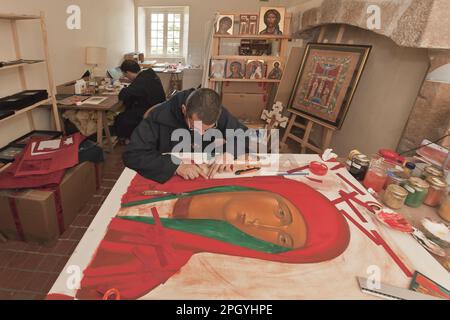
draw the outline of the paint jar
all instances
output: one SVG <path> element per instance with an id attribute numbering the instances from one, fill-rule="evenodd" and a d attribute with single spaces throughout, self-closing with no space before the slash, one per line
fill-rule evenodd
<path id="1" fill-rule="evenodd" d="M 421 178 L 425 180 L 429 177 L 434 177 L 443 178 L 444 176 L 444 175 L 443 171 L 432 166 L 427 166 L 423 171 Z"/>
<path id="2" fill-rule="evenodd" d="M 363 182 L 363 184 L 367 189 L 371 188 L 376 192 L 380 192 L 384 187 L 386 183 L 387 179 L 387 170 L 392 168 L 392 164 L 387 163 L 382 157 L 375 157 L 371 160 L 369 168 Z"/>
<path id="3" fill-rule="evenodd" d="M 355 155 L 350 163 L 348 172 L 349 171 L 352 176 L 357 180 L 359 181 L 363 181 L 365 177 L 369 167 L 370 161 L 369 157 L 363 154 L 359 154 Z"/>
<path id="4" fill-rule="evenodd" d="M 448 222 L 450 222 L 450 195 L 447 194 L 443 199 L 440 207 L 438 213 L 441 218 Z"/>
<path id="5" fill-rule="evenodd" d="M 387 188 L 383 196 L 383 202 L 384 202 L 386 206 L 390 207 L 392 209 L 400 209 L 404 206 L 405 202 L 406 199 L 408 195 L 408 191 L 402 187 L 398 185 L 394 184 L 390 184 Z"/>
<path id="6" fill-rule="evenodd" d="M 406 199 L 405 203 L 410 207 L 416 208 L 421 206 L 427 195 L 430 186 L 427 182 L 422 179 L 415 177 L 411 177 L 405 185 L 404 188 L 408 191 L 408 195 Z"/>
<path id="7" fill-rule="evenodd" d="M 411 176 L 421 178 L 423 174 L 425 168 L 431 165 L 424 163 L 417 163 L 415 168 L 412 173 Z"/>
<path id="8" fill-rule="evenodd" d="M 410 176 L 404 171 L 396 168 L 388 170 L 387 174 L 387 178 L 386 187 L 392 184 L 399 185 L 397 186 L 402 186 L 406 183 Z"/>
<path id="9" fill-rule="evenodd" d="M 442 179 L 437 177 L 431 176 L 426 180 L 429 183 L 430 187 L 427 196 L 424 201 L 424 204 L 429 205 L 427 206 L 435 207 L 439 206 L 447 192 L 447 183 Z"/>
<path id="10" fill-rule="evenodd" d="M 416 166 L 416 164 L 411 162 L 407 162 L 404 167 L 405 172 L 409 175 L 411 175 L 414 170 L 415 170 Z"/>

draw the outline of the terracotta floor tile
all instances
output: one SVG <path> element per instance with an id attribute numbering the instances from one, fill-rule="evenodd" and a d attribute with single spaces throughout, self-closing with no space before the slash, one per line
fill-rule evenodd
<path id="1" fill-rule="evenodd" d="M 35 253 L 33 254 L 28 254 L 27 259 L 24 264 L 22 268 L 22 269 L 27 270 L 36 270 L 45 257 L 45 255 L 43 254 Z"/>
<path id="2" fill-rule="evenodd" d="M 73 240 L 59 240 L 57 244 L 54 248 L 52 252 L 53 254 L 67 256 L 71 255 L 75 249 L 76 245 L 77 245 L 77 241 Z"/>
<path id="3" fill-rule="evenodd" d="M 87 229 L 88 228 L 83 228 L 79 227 L 81 228 L 75 228 L 74 231 L 71 236 L 71 240 L 76 240 L 78 243 L 81 240 L 85 233 Z"/>
<path id="4" fill-rule="evenodd" d="M 95 216 L 96 216 L 101 207 L 100 205 L 94 205 L 92 206 L 91 207 L 91 208 L 88 214 L 88 215 Z"/>
<path id="5" fill-rule="evenodd" d="M 0 268 L 5 267 L 7 266 L 14 257 L 16 254 L 16 252 L 10 251 L 1 251 L 0 254 Z"/>
<path id="6" fill-rule="evenodd" d="M 89 226 L 92 221 L 94 217 L 89 215 L 79 215 L 74 221 L 72 224 L 73 226 L 78 227 L 89 227 Z"/>
<path id="7" fill-rule="evenodd" d="M 16 276 L 20 273 L 18 270 L 10 269 L 5 269 L 1 272 L 0 277 L 0 288 L 9 290 L 14 288 L 14 280 Z"/>
<path id="8" fill-rule="evenodd" d="M 15 290 L 22 290 L 26 288 L 31 282 L 36 274 L 34 272 L 26 271 L 20 271 L 15 277 L 12 281 L 10 288 L 14 289 Z"/>
<path id="9" fill-rule="evenodd" d="M 21 269 L 28 257 L 28 254 L 24 252 L 17 252 L 10 260 L 6 267 L 11 268 L 17 269 Z"/>
<path id="10" fill-rule="evenodd" d="M 27 291 L 31 291 L 37 293 L 47 293 L 46 291 L 50 277 L 50 273 L 35 273 L 35 275 L 32 280 L 27 286 L 25 289 Z"/>
<path id="11" fill-rule="evenodd" d="M 49 273 L 54 271 L 60 264 L 64 257 L 60 256 L 47 255 L 42 261 L 39 265 L 36 270 L 41 272 L 45 272 Z"/>
<path id="12" fill-rule="evenodd" d="M 34 253 L 39 252 L 41 247 L 43 246 L 41 245 L 32 243 L 28 243 L 24 250 L 26 252 L 30 253 Z"/>

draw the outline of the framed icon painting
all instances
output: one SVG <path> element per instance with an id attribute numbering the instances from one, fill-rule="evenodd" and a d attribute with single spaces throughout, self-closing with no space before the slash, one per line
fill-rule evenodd
<path id="1" fill-rule="evenodd" d="M 326 123 L 338 129 L 342 127 L 344 121 L 355 93 L 371 50 L 371 46 L 309 43 L 307 46 L 300 70 L 299 71 L 292 95 L 289 104 L 290 108 L 313 117 Z"/>

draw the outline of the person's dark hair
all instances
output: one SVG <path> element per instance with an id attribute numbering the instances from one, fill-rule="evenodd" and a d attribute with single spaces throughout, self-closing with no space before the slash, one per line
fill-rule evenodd
<path id="1" fill-rule="evenodd" d="M 125 60 L 120 67 L 121 71 L 125 73 L 126 72 L 139 73 L 141 69 L 140 65 L 137 62 L 133 60 Z"/>
<path id="2" fill-rule="evenodd" d="M 232 19 L 229 17 L 224 17 L 220 20 L 219 25 L 220 26 L 224 26 L 226 22 L 229 26 L 230 29 L 233 23 Z"/>
<path id="3" fill-rule="evenodd" d="M 221 99 L 218 93 L 210 89 L 203 88 L 197 90 L 190 94 L 186 103 L 187 115 L 190 119 L 195 113 L 203 123 L 207 125 L 211 125 L 218 121 L 221 113 Z"/>
<path id="4" fill-rule="evenodd" d="M 242 67 L 241 63 L 240 63 L 236 61 L 235 61 L 230 64 L 230 69 L 231 71 L 232 67 L 236 66 L 240 69 L 238 70 L 241 71 Z"/>
<path id="5" fill-rule="evenodd" d="M 268 18 L 269 15 L 272 14 L 276 16 L 277 22 L 276 21 L 277 25 L 281 22 L 281 16 L 280 12 L 274 9 L 271 9 L 267 11 L 264 15 L 264 22 L 266 22 Z"/>

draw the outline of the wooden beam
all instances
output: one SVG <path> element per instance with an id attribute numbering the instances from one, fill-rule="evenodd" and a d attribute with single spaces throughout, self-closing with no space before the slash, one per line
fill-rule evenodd
<path id="1" fill-rule="evenodd" d="M 12 32 L 15 54 L 17 60 L 22 59 L 22 55 L 20 45 L 18 33 L 16 20 L 10 20 Z M 22 90 L 26 90 L 27 89 L 27 85 L 24 71 L 23 66 L 18 65 L 19 70 L 19 74 Z"/>
<path id="2" fill-rule="evenodd" d="M 53 76 L 52 66 L 50 61 L 50 57 L 49 48 L 47 31 L 45 18 L 45 14 L 42 10 L 40 14 L 42 19 L 40 19 L 41 25 L 41 29 L 43 42 L 43 46 L 45 57 L 47 69 L 47 73 L 49 84 L 49 90 L 52 101 L 52 111 L 55 124 L 57 131 L 61 131 L 62 127 L 60 121 L 59 112 L 56 99 L 56 88 Z"/>

